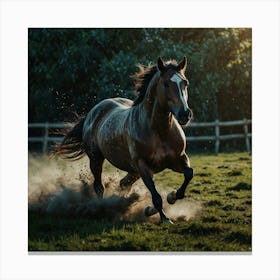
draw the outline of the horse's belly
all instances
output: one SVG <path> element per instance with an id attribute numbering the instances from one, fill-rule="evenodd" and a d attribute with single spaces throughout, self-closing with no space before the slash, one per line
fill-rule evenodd
<path id="1" fill-rule="evenodd" d="M 136 170 L 135 169 L 129 153 L 128 148 L 124 143 L 123 139 L 120 140 L 122 141 L 118 141 L 118 139 L 114 139 L 113 141 L 105 141 L 100 148 L 104 157 L 108 160 L 111 164 L 120 169 L 128 172 L 132 172 Z"/>
<path id="2" fill-rule="evenodd" d="M 126 131 L 125 124 L 126 117 L 125 113 L 121 114 L 120 112 L 117 117 L 112 116 L 105 121 L 100 128 L 97 138 L 98 146 L 102 153 L 105 158 L 112 164 L 116 167 L 125 171 L 131 172 L 135 170 L 134 169 L 129 151 L 129 147 L 128 147 Z"/>
<path id="3" fill-rule="evenodd" d="M 106 157 L 107 160 L 113 165 L 117 168 L 130 173 L 135 173 L 136 171 L 136 169 L 132 162 L 133 161 L 127 160 L 121 160 L 117 159 L 114 157 Z"/>

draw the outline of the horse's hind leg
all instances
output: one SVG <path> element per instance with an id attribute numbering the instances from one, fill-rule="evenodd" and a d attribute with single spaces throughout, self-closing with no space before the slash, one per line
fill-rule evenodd
<path id="1" fill-rule="evenodd" d="M 140 178 L 139 174 L 133 173 L 128 173 L 125 177 L 120 180 L 120 187 L 121 191 L 125 191 L 124 190 L 128 193 L 130 190 L 134 182 L 135 182 Z"/>
<path id="2" fill-rule="evenodd" d="M 95 154 L 89 156 L 90 160 L 90 168 L 92 173 L 94 177 L 94 181 L 93 186 L 98 198 L 103 198 L 104 188 L 103 184 L 102 186 L 102 181 L 101 177 L 104 158 L 102 155 L 98 154 L 99 155 Z"/>

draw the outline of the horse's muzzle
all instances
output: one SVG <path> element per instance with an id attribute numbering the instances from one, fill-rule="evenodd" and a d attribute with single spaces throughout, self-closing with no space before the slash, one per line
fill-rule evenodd
<path id="1" fill-rule="evenodd" d="M 192 110 L 188 108 L 187 110 L 180 110 L 178 114 L 177 119 L 180 125 L 185 125 L 193 118 L 193 114 Z"/>

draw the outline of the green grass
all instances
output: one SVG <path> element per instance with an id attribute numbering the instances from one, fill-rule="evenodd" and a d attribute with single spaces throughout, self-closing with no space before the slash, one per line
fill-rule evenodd
<path id="1" fill-rule="evenodd" d="M 196 155 L 190 156 L 192 166 L 195 171 L 195 175 L 188 188 L 186 203 L 190 200 L 199 203 L 202 207 L 198 214 L 188 221 L 178 221 L 173 225 L 154 222 L 134 222 L 114 221 L 106 219 L 98 220 L 87 217 L 72 217 L 52 216 L 29 211 L 28 228 L 28 251 L 170 251 L 238 251 L 251 251 L 252 227 L 251 228 L 252 213 L 251 156 L 246 153 L 227 153 L 229 154 L 209 155 Z M 156 185 L 160 193 L 164 188 L 171 189 L 182 184 L 182 175 L 166 170 L 155 176 Z M 106 163 L 104 173 L 116 172 L 112 166 Z M 47 160 L 43 157 L 34 158 L 44 165 Z M 29 177 L 35 176 L 34 169 L 30 166 Z M 57 161 L 58 166 L 66 167 L 68 163 Z M 40 168 L 36 172 L 40 172 Z"/>

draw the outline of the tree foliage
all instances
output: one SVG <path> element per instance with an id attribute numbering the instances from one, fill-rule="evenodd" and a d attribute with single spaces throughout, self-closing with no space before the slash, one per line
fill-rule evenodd
<path id="1" fill-rule="evenodd" d="M 28 56 L 29 70 L 29 122 L 42 121 L 58 121 L 67 120 L 69 113 L 75 111 L 79 114 L 86 114 L 96 102 L 108 97 L 123 96 L 134 100 L 134 82 L 132 76 L 137 70 L 136 64 L 140 63 L 146 65 L 150 62 L 155 63 L 158 56 L 168 59 L 175 59 L 180 60 L 185 54 L 188 59 L 188 66 L 186 74 L 190 82 L 189 91 L 189 105 L 193 109 L 196 121 L 210 121 L 216 118 L 223 120 L 247 118 L 251 118 L 251 48 L 252 38 L 251 29 L 241 28 L 206 28 L 202 29 L 196 28 L 177 28 L 173 29 L 165 28 L 132 29 L 127 28 L 115 29 L 38 29 L 29 29 L 28 40 L 29 52 Z"/>

